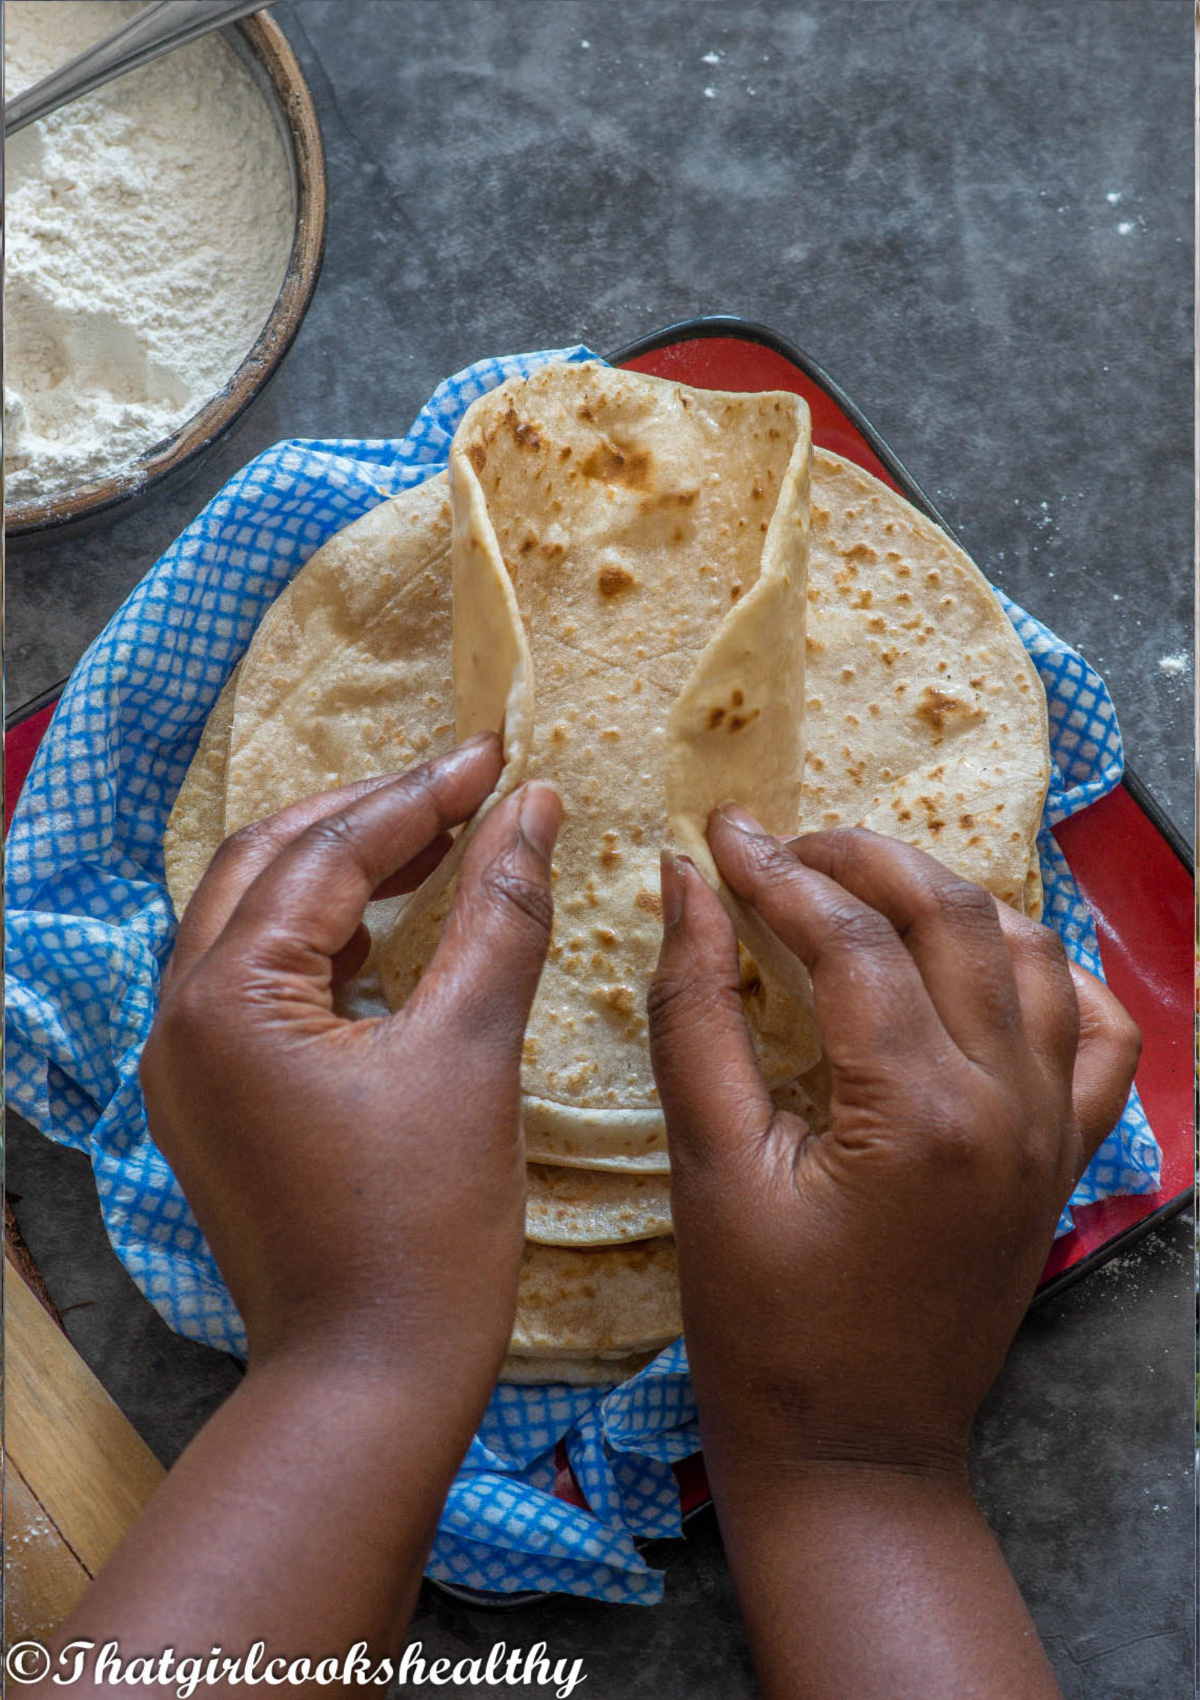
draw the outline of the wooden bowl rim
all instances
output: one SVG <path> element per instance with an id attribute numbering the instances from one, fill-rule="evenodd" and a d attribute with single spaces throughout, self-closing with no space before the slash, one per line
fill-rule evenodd
<path id="1" fill-rule="evenodd" d="M 241 416 L 276 371 L 299 331 L 317 284 L 324 254 L 328 198 L 324 150 L 318 114 L 307 81 L 282 27 L 262 11 L 228 26 L 238 30 L 267 73 L 290 143 L 295 195 L 295 226 L 286 272 L 274 305 L 254 344 L 225 385 L 171 435 L 124 469 L 72 491 L 14 504 L 4 510 L 4 532 L 7 540 L 24 539 L 92 519 L 139 496 L 205 450 Z"/>

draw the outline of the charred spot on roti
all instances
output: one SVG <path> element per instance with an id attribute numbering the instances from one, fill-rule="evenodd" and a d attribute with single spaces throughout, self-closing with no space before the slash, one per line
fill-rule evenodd
<path id="1" fill-rule="evenodd" d="M 603 1010 L 623 1021 L 627 1021 L 635 1012 L 636 1003 L 634 989 L 624 984 L 601 986 L 593 995 L 594 999 Z"/>
<path id="2" fill-rule="evenodd" d="M 913 711 L 914 717 L 925 723 L 937 738 L 954 726 L 982 719 L 982 711 L 972 704 L 965 702 L 948 692 L 926 684 Z"/>
<path id="3" fill-rule="evenodd" d="M 650 514 L 658 510 L 668 510 L 678 508 L 690 508 L 697 502 L 700 492 L 698 485 L 661 491 L 656 496 L 645 498 L 639 505 L 639 513 Z M 739 529 L 744 525 L 744 521 L 739 521 Z M 728 528 L 722 528 L 723 532 L 728 535 Z"/>
<path id="4" fill-rule="evenodd" d="M 650 489 L 653 463 L 651 454 L 645 450 L 623 450 L 610 441 L 606 440 L 599 443 L 579 465 L 585 477 L 609 484 L 619 484 L 635 490 Z"/>
<path id="5" fill-rule="evenodd" d="M 601 866 L 607 869 L 613 868 L 620 862 L 622 854 L 618 847 L 619 835 L 614 831 L 609 830 L 603 833 L 603 848 L 599 854 L 599 859 Z"/>
<path id="6" fill-rule="evenodd" d="M 634 900 L 636 907 L 646 912 L 657 919 L 661 918 L 662 908 L 660 895 L 641 887 L 637 893 Z"/>
<path id="7" fill-rule="evenodd" d="M 633 587 L 635 583 L 634 575 L 625 568 L 613 563 L 606 563 L 600 570 L 597 577 L 597 585 L 600 595 L 607 599 L 618 597 Z"/>
<path id="8" fill-rule="evenodd" d="M 537 425 L 520 417 L 514 405 L 510 403 L 503 417 L 503 422 L 509 431 L 515 444 L 521 449 L 535 450 L 541 447 L 542 439 Z"/>

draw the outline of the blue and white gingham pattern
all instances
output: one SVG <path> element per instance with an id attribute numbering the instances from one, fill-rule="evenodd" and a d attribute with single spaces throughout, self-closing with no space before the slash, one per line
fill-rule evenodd
<path id="1" fill-rule="evenodd" d="M 78 665 L 44 740 L 17 809 L 7 847 L 8 1093 L 13 1105 L 48 1135 L 90 1154 L 106 1226 L 120 1259 L 160 1313 L 182 1334 L 243 1355 L 245 1332 L 180 1189 L 148 1134 L 136 1071 L 175 929 L 161 864 L 164 824 L 213 702 L 266 607 L 320 543 L 382 499 L 443 469 L 454 429 L 469 402 L 510 375 L 530 372 L 549 358 L 588 359 L 578 348 L 479 363 L 441 385 L 402 441 L 284 442 L 261 455 L 226 485 L 141 582 Z M 698 1434 L 682 1342 L 675 1343 L 627 1385 L 613 1390 L 500 1386 L 448 1498 L 428 1567 L 432 1576 L 496 1592 L 537 1587 L 643 1604 L 661 1597 L 661 1577 L 640 1557 L 635 1540 L 678 1532 L 680 1506 L 669 1464 L 697 1450 Z M 1099 973 L 1096 931 L 1048 828 L 1114 787 L 1123 771 L 1120 732 L 1104 684 L 1086 663 L 1028 615 L 1001 598 L 1047 687 L 1055 771 L 1039 842 L 1047 913 L 1074 958 Z M 1075 1202 L 1155 1189 L 1158 1149 L 1135 1096 L 1075 1195 Z M 554 1451 L 561 1439 L 591 1508 L 586 1511 L 553 1498 Z"/>

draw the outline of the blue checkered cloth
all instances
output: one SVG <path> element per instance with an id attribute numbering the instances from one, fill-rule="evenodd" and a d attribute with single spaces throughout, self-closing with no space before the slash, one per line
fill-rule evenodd
<path id="1" fill-rule="evenodd" d="M 164 881 L 162 842 L 167 817 L 216 696 L 272 600 L 323 541 L 380 501 L 444 469 L 453 432 L 468 404 L 497 383 L 554 359 L 585 360 L 585 348 L 483 361 L 443 383 L 401 441 L 290 441 L 264 452 L 227 484 L 151 570 L 80 661 L 48 730 L 15 812 L 7 853 L 7 1085 L 10 1102 L 48 1136 L 89 1153 L 105 1223 L 119 1258 L 168 1324 L 185 1335 L 243 1356 L 244 1330 L 181 1190 L 148 1133 L 136 1070 L 176 928 Z M 679 1499 L 670 1465 L 698 1449 L 698 1431 L 682 1341 L 617 1390 L 499 1386 L 450 1493 L 429 1561 L 430 1576 L 488 1591 L 546 1589 L 625 1602 L 654 1602 L 663 1586 L 634 1543 L 680 1533 Z M 1000 598 L 1045 682 L 1055 769 L 1039 841 L 1048 922 L 1062 934 L 1072 958 L 1101 973 L 1095 929 L 1049 828 L 1116 786 L 1122 773 L 1121 733 L 1104 684 L 1086 662 L 1022 610 Z M 1073 1197 L 1080 1204 L 1114 1193 L 1155 1190 L 1159 1152 L 1135 1094 Z M 554 1498 L 555 1449 L 562 1440 L 590 1511 Z"/>

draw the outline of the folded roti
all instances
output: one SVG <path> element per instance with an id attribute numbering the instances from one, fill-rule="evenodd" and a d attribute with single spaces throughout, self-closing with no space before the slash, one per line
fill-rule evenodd
<path id="1" fill-rule="evenodd" d="M 581 1249 L 526 1244 L 520 1275 L 516 1317 L 509 1355 L 526 1359 L 610 1356 L 618 1358 L 660 1349 L 682 1333 L 675 1241 L 662 1237 L 626 1245 Z"/>
<path id="2" fill-rule="evenodd" d="M 446 477 L 441 475 L 384 502 L 330 538 L 281 593 L 261 623 L 239 669 L 230 734 L 225 799 L 225 832 L 230 833 L 302 798 L 378 774 L 406 769 L 443 753 L 455 743 L 450 657 L 451 609 L 447 593 L 450 516 Z"/>
<path id="3" fill-rule="evenodd" d="M 668 1175 L 653 1173 L 624 1173 L 530 1163 L 527 1169 L 525 1233 L 528 1240 L 542 1244 L 567 1246 L 614 1245 L 672 1233 Z"/>
<path id="4" fill-rule="evenodd" d="M 1036 839 L 1051 770 L 1045 692 L 1033 662 L 985 578 L 963 550 L 898 494 L 849 461 L 819 449 L 815 454 L 809 563 L 806 692 L 807 758 L 799 818 L 802 831 L 857 824 L 916 845 L 1020 912 L 1040 917 L 1041 891 Z"/>
<path id="5" fill-rule="evenodd" d="M 249 648 L 217 699 L 169 819 L 164 844 L 167 885 L 179 917 L 224 836 L 318 792 L 436 758 L 454 745 L 454 706 L 450 664 L 449 509 L 447 477 L 443 474 L 383 502 L 337 533 L 312 555 L 263 616 Z"/>
<path id="6" fill-rule="evenodd" d="M 962 550 L 893 491 L 850 462 L 821 449 L 814 451 L 808 579 L 806 762 L 797 822 L 802 830 L 859 823 L 917 844 L 1026 914 L 1041 914 L 1036 837 L 1050 768 L 1044 691 L 1032 662 L 986 581 Z M 265 615 L 249 651 L 217 700 L 170 817 L 164 843 L 168 887 L 179 916 L 229 826 L 246 824 L 320 789 L 331 771 L 347 780 L 400 767 L 416 747 L 438 754 L 453 740 L 453 690 L 450 668 L 450 511 L 444 474 L 353 522 L 315 554 Z M 357 745 L 364 701 L 395 694 L 409 710 L 396 744 L 365 760 Z M 336 583 L 348 573 L 357 581 L 357 624 L 330 653 L 328 623 L 304 618 L 303 609 L 337 599 Z M 237 682 L 246 675 L 240 723 L 241 774 L 235 801 L 226 804 L 226 782 Z M 295 680 L 305 680 L 311 740 L 295 737 Z M 426 602 L 427 582 L 421 564 L 436 578 L 434 602 Z M 993 812 L 988 796 L 995 790 L 1005 808 Z M 384 637 L 368 635 L 389 614 Z"/>
<path id="7" fill-rule="evenodd" d="M 859 822 L 917 844 L 1016 907 L 1036 916 L 1040 908 L 1036 836 L 1050 767 L 1044 693 L 1029 657 L 987 583 L 962 551 L 893 491 L 851 464 L 821 450 L 814 453 L 808 583 L 807 758 L 797 824 L 805 830 Z M 338 776 L 348 778 L 402 766 L 424 733 L 434 749 L 451 740 L 449 514 L 444 477 L 382 504 L 318 551 L 265 617 L 237 677 L 246 679 L 241 748 L 249 751 L 235 820 L 259 818 L 318 788 L 334 767 L 326 751 L 348 752 Z M 179 914 L 223 835 L 227 760 L 235 687 L 231 682 L 215 707 L 172 815 L 165 846 L 169 887 Z M 572 1244 L 614 1219 L 634 1223 L 646 1197 L 637 1188 L 639 1166 L 666 1167 L 665 1152 L 638 1158 L 591 1158 L 599 1188 L 630 1167 L 634 1184 L 620 1202 L 538 1198 L 540 1168 L 531 1168 L 530 1215 Z M 299 589 L 326 573 L 325 551 L 337 555 L 330 581 L 309 599 L 318 611 L 346 574 L 355 578 L 354 626 L 341 641 L 359 647 L 348 670 L 330 649 L 328 621 L 299 619 Z M 356 729 L 372 692 L 398 696 L 409 708 L 396 745 L 363 762 L 355 756 Z M 296 739 L 292 732 L 296 701 L 321 737 Z M 363 634 L 386 611 L 390 645 Z M 642 1218 L 645 1235 L 661 1231 L 657 1206 Z M 436 580 L 431 604 L 426 571 Z"/>
<path id="8" fill-rule="evenodd" d="M 1035 669 L 989 587 L 961 550 L 888 488 L 837 456 L 815 452 L 808 582 L 807 757 L 795 818 L 801 830 L 859 822 L 917 844 L 1027 914 L 1041 907 L 1035 838 L 1050 768 L 1045 700 Z M 171 895 L 179 913 L 226 831 L 330 785 L 405 766 L 454 742 L 451 666 L 450 513 L 444 477 L 382 504 L 318 551 L 264 618 L 248 653 L 216 704 L 172 814 L 164 847 Z M 626 1379 L 680 1331 L 666 1177 L 610 1169 L 665 1164 L 665 1153 L 592 1159 L 591 1169 L 529 1165 L 528 1236 L 520 1306 L 506 1379 L 603 1383 Z M 820 1066 L 774 1096 L 816 1120 L 828 1095 Z M 377 698 L 396 709 L 383 741 L 362 747 Z M 229 783 L 235 727 L 239 760 L 236 789 Z M 367 915 L 378 936 L 392 912 Z"/>
<path id="9" fill-rule="evenodd" d="M 801 790 L 804 590 L 810 449 L 807 409 L 794 395 L 713 393 L 590 364 L 552 366 L 501 386 L 472 405 L 455 435 L 450 463 L 457 736 L 503 727 L 506 764 L 488 807 L 528 776 L 551 780 L 564 796 L 564 819 L 554 857 L 555 929 L 526 1037 L 522 1113 L 529 1156 L 547 1162 L 666 1167 L 665 1130 L 649 1060 L 644 1003 L 661 942 L 658 853 L 672 838 L 718 883 L 705 838 L 706 816 L 720 801 L 736 797 L 776 831 L 794 830 Z M 815 1060 L 818 1049 L 801 970 L 752 916 L 735 915 L 754 952 L 745 976 L 747 1016 L 767 1078 L 785 1081 Z M 394 1008 L 406 1002 L 436 946 L 456 862 L 450 857 L 404 910 L 378 956 L 383 990 Z"/>
<path id="10" fill-rule="evenodd" d="M 238 668 L 233 669 L 209 715 L 197 749 L 171 811 L 164 836 L 164 864 L 166 881 L 176 916 L 181 919 L 187 903 L 224 838 L 226 779 Z"/>
<path id="11" fill-rule="evenodd" d="M 519 1384 L 541 1384 L 559 1382 L 575 1385 L 604 1386 L 618 1385 L 636 1374 L 658 1355 L 657 1348 L 621 1357 L 608 1357 L 583 1355 L 554 1358 L 526 1358 L 510 1355 L 505 1358 L 498 1380 Z"/>

